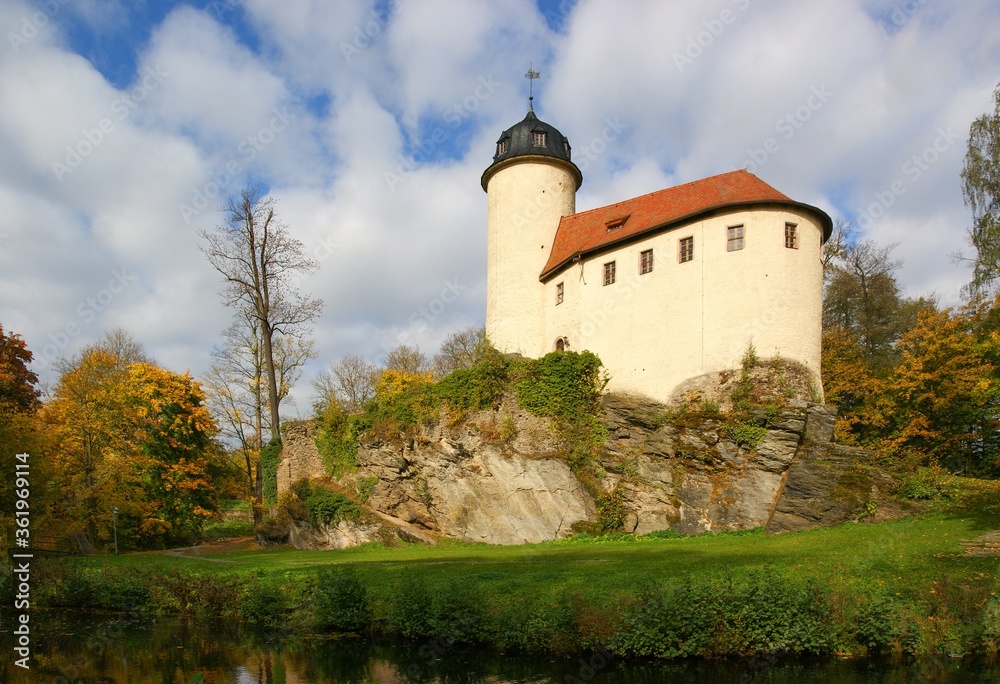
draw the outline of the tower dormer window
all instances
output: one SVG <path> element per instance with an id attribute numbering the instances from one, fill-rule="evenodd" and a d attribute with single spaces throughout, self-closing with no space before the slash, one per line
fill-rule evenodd
<path id="1" fill-rule="evenodd" d="M 564 152 L 567 158 L 571 160 L 571 149 L 569 144 L 568 141 L 564 140 L 563 144 Z"/>
<path id="2" fill-rule="evenodd" d="M 502 155 L 506 153 L 508 149 L 509 142 L 506 138 L 498 142 L 497 149 L 497 156 Z"/>
<path id="3" fill-rule="evenodd" d="M 543 131 L 533 131 L 533 142 L 534 146 L 544 147 L 546 144 L 546 133 Z"/>

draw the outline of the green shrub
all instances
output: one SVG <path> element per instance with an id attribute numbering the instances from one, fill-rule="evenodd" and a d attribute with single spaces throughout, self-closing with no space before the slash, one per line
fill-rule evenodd
<path id="1" fill-rule="evenodd" d="M 356 482 L 356 489 L 359 500 L 363 503 L 367 502 L 380 479 L 376 476 L 359 477 Z"/>
<path id="2" fill-rule="evenodd" d="M 354 567 L 349 567 L 320 569 L 315 594 L 315 616 L 317 625 L 320 629 L 353 632 L 362 631 L 371 625 L 371 608 L 366 587 L 359 582 Z"/>
<path id="3" fill-rule="evenodd" d="M 358 416 L 348 415 L 338 404 L 332 404 L 317 418 L 317 430 L 313 441 L 321 455 L 325 471 L 331 476 L 337 478 L 355 472 L 357 468 L 357 457 L 358 437 L 364 423 Z"/>
<path id="4" fill-rule="evenodd" d="M 615 637 L 615 649 L 627 655 L 664 658 L 761 653 L 818 654 L 833 652 L 838 639 L 836 628 L 831 623 L 831 598 L 815 584 L 796 582 L 776 570 L 766 569 L 739 576 L 691 577 L 662 586 L 647 587 L 624 614 L 622 626 Z"/>
<path id="5" fill-rule="evenodd" d="M 588 350 L 581 353 L 556 351 L 548 354 L 540 359 L 517 359 L 512 368 L 514 387 L 519 405 L 536 415 L 569 421 L 573 421 L 581 415 L 595 414 L 602 393 L 607 381 L 601 374 L 601 360 Z"/>
<path id="6" fill-rule="evenodd" d="M 507 364 L 501 353 L 491 347 L 483 347 L 480 360 L 467 369 L 455 370 L 436 384 L 435 392 L 439 400 L 458 410 L 481 410 L 494 409 L 499 405 L 507 386 L 508 376 Z"/>
<path id="7" fill-rule="evenodd" d="M 946 496 L 947 494 L 944 484 L 944 473 L 938 468 L 919 468 L 916 472 L 904 478 L 903 483 L 898 493 L 901 498 L 911 500 L 936 500 Z"/>
<path id="8" fill-rule="evenodd" d="M 268 583 L 261 582 L 256 578 L 252 578 L 245 582 L 238 594 L 237 611 L 239 618 L 250 623 L 272 627 L 278 626 L 282 621 L 285 612 L 284 599 L 282 592 L 279 588 Z"/>
<path id="9" fill-rule="evenodd" d="M 746 422 L 739 422 L 725 426 L 724 430 L 738 446 L 744 446 L 750 449 L 754 449 L 762 442 L 765 437 L 767 432 L 767 428 L 744 423 Z"/>
<path id="10" fill-rule="evenodd" d="M 873 653 L 883 653 L 893 651 L 904 651 L 910 653 L 918 653 L 921 649 L 921 637 L 919 625 L 910 613 L 899 600 L 882 592 L 874 591 L 863 596 L 855 618 L 856 623 L 855 640 Z"/>
<path id="11" fill-rule="evenodd" d="M 263 482 L 263 493 L 265 502 L 269 504 L 275 504 L 277 501 L 277 470 L 281 460 L 281 453 L 282 449 L 281 442 L 273 439 L 269 444 L 261 449 L 260 454 L 260 466 L 262 470 Z"/>
<path id="12" fill-rule="evenodd" d="M 343 494 L 326 489 L 317 487 L 313 489 L 304 503 L 309 516 L 309 520 L 315 525 L 335 524 L 342 520 L 356 520 L 363 515 L 364 511 L 359 505 Z"/>
<path id="13" fill-rule="evenodd" d="M 597 521 L 600 531 L 604 533 L 610 533 L 619 532 L 624 526 L 628 511 L 624 503 L 624 492 L 618 487 L 599 498 L 596 503 L 597 513 Z"/>

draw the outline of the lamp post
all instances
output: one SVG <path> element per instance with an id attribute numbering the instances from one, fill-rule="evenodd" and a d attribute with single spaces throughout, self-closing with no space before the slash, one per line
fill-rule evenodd
<path id="1" fill-rule="evenodd" d="M 117 530 L 116 520 L 118 511 L 117 506 L 113 506 L 113 518 L 114 540 L 115 554 L 118 555 Z"/>

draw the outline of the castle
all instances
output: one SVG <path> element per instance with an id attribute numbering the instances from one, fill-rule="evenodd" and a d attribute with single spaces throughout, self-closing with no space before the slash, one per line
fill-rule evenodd
<path id="1" fill-rule="evenodd" d="M 498 350 L 537 358 L 554 350 L 591 351 L 600 356 L 611 378 L 607 389 L 671 402 L 680 387 L 737 367 L 750 343 L 761 357 L 777 357 L 804 365 L 816 388 L 821 388 L 822 247 L 832 230 L 831 218 L 818 208 L 792 200 L 745 170 L 732 171 L 576 214 L 575 196 L 584 178 L 572 160 L 570 142 L 556 128 L 538 119 L 530 105 L 526 117 L 500 135 L 492 162 L 480 179 L 488 198 L 487 289 L 486 333 Z"/>

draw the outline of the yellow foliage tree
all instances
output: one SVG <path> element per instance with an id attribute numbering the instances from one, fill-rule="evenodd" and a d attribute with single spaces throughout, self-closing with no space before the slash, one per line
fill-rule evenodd
<path id="1" fill-rule="evenodd" d="M 213 438 L 217 430 L 205 405 L 200 386 L 187 375 L 176 374 L 144 361 L 132 362 L 100 347 L 87 350 L 80 359 L 66 368 L 56 388 L 53 399 L 44 406 L 42 416 L 49 438 L 49 451 L 62 496 L 58 505 L 69 532 L 85 530 L 94 543 L 110 539 L 113 506 L 119 507 L 118 526 L 126 545 L 149 546 L 192 537 L 215 507 L 215 479 L 222 474 Z"/>

